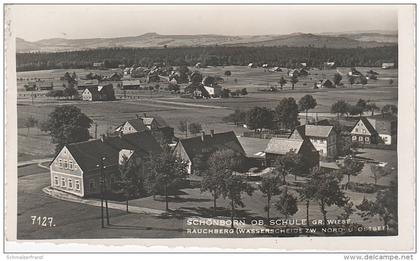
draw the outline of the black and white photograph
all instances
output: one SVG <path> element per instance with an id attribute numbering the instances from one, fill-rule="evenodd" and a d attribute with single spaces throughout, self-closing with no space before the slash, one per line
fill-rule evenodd
<path id="1" fill-rule="evenodd" d="M 13 208 L 15 239 L 19 241 L 99 239 L 216 239 L 223 243 L 223 239 L 354 238 L 396 238 L 401 235 L 402 218 L 413 218 L 414 205 L 401 205 L 400 193 L 414 191 L 414 167 L 401 171 L 401 157 L 413 164 L 414 156 L 408 158 L 400 154 L 414 149 L 415 141 L 401 149 L 400 139 L 414 136 L 414 104 L 401 98 L 401 87 L 414 100 L 414 81 L 402 86 L 401 81 L 415 78 L 414 49 L 409 54 L 410 62 L 401 59 L 400 5 L 171 5 L 41 4 L 11 4 L 5 6 L 5 37 L 11 41 L 13 63 L 4 64 L 14 77 L 6 77 L 5 90 L 14 92 L 14 98 L 6 109 L 5 120 L 15 125 L 14 138 L 8 140 L 6 131 L 6 157 L 13 151 L 13 181 L 6 184 L 15 188 L 16 202 L 6 200 L 7 209 Z M 406 190 L 398 185 L 403 178 L 410 181 Z M 400 112 L 403 105 L 410 106 L 410 114 Z M 402 206 L 409 214 L 401 217 Z"/>

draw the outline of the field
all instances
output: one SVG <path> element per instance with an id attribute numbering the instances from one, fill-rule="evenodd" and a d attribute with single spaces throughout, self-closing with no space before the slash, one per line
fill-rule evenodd
<path id="1" fill-rule="evenodd" d="M 232 71 L 232 76 L 226 78 L 223 87 L 231 89 L 247 88 L 249 95 L 237 98 L 197 100 L 185 98 L 163 92 L 152 93 L 147 91 L 130 91 L 139 96 L 135 99 L 128 99 L 109 102 L 89 102 L 73 100 L 59 100 L 37 97 L 32 101 L 30 97 L 19 96 L 17 104 L 19 135 L 18 142 L 19 160 L 34 158 L 43 158 L 54 154 L 54 145 L 50 143 L 49 136 L 33 127 L 28 136 L 23 123 L 27 117 L 32 116 L 41 122 L 47 119 L 49 113 L 57 106 L 68 104 L 76 105 L 97 124 L 97 136 L 111 130 L 128 119 L 134 118 L 136 114 L 159 115 L 175 128 L 176 135 L 182 135 L 176 128 L 180 120 L 187 120 L 191 122 L 200 122 L 206 132 L 213 128 L 216 132 L 222 131 L 233 130 L 239 135 L 247 129 L 222 122 L 222 118 L 236 109 L 244 110 L 256 106 L 265 106 L 273 109 L 283 97 L 292 97 L 297 100 L 306 94 L 311 94 L 317 100 L 318 106 L 309 112 L 317 112 L 320 117 L 333 117 L 329 112 L 331 105 L 340 98 L 354 104 L 359 98 L 369 99 L 381 107 L 386 104 L 397 104 L 398 98 L 398 78 L 396 69 L 388 70 L 383 70 L 379 68 L 356 68 L 363 73 L 371 69 L 379 73 L 378 80 L 370 81 L 365 86 L 357 85 L 350 86 L 344 76 L 343 78 L 344 88 L 312 90 L 313 83 L 320 79 L 327 78 L 332 79 L 332 75 L 338 71 L 346 74 L 350 68 L 339 68 L 335 70 L 310 70 L 310 76 L 300 78 L 293 91 L 289 83 L 285 86 L 283 91 L 273 92 L 261 91 L 271 86 L 278 86 L 277 82 L 282 75 L 287 79 L 285 70 L 281 72 L 269 72 L 261 68 L 250 68 L 243 66 L 229 66 L 227 67 L 213 67 L 198 69 L 205 75 L 217 75 L 224 76 L 224 71 L 228 70 Z M 17 75 L 18 79 L 26 79 L 18 82 L 18 94 L 27 94 L 22 87 L 25 81 L 32 78 L 51 79 L 58 83 L 60 77 L 67 71 L 82 75 L 92 72 L 104 75 L 109 75 L 121 69 L 107 70 L 57 70 L 21 72 Z M 90 134 L 95 135 L 93 126 Z M 389 79 L 393 79 L 393 83 L 389 84 Z M 236 84 L 234 78 L 238 79 Z"/>

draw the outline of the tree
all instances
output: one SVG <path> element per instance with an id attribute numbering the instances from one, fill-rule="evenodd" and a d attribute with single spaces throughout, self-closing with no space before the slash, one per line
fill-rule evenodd
<path id="1" fill-rule="evenodd" d="M 240 94 L 243 96 L 247 95 L 248 93 L 246 88 L 242 88 L 244 89 L 241 89 Z"/>
<path id="2" fill-rule="evenodd" d="M 348 111 L 349 105 L 349 104 L 343 100 L 338 100 L 338 101 L 333 104 L 332 103 L 331 110 L 329 110 L 333 113 L 337 113 L 338 120 L 341 117 L 339 116 L 344 114 Z"/>
<path id="3" fill-rule="evenodd" d="M 333 81 L 335 85 L 336 86 L 340 85 L 340 83 L 342 79 L 342 77 L 340 73 L 335 73 L 333 79 Z"/>
<path id="4" fill-rule="evenodd" d="M 65 105 L 61 106 L 57 106 L 49 115 L 43 130 L 49 132 L 52 138 L 52 142 L 56 144 L 56 149 L 57 153 L 65 144 L 84 141 L 90 139 L 89 130 L 93 121 L 89 117 L 82 113 L 80 109 L 74 106 L 70 105 Z"/>
<path id="5" fill-rule="evenodd" d="M 265 210 L 267 213 L 267 220 L 271 219 L 270 218 L 270 214 L 271 200 L 273 196 L 278 195 L 280 194 L 281 190 L 280 191 L 281 182 L 279 178 L 279 176 L 275 176 L 271 175 L 272 176 L 264 176 L 261 181 L 261 185 L 258 185 L 258 189 L 262 192 L 267 199 L 267 205 L 265 206 Z"/>
<path id="6" fill-rule="evenodd" d="M 38 120 L 36 120 L 33 116 L 29 116 L 29 117 L 25 119 L 24 125 L 27 129 L 27 136 L 29 136 L 30 128 L 32 128 L 36 126 L 38 122 Z"/>
<path id="7" fill-rule="evenodd" d="M 254 107 L 247 112 L 245 120 L 248 127 L 256 132 L 258 128 L 259 129 L 267 128 L 268 129 L 272 128 L 273 120 L 273 115 L 272 111 L 264 107 Z"/>
<path id="8" fill-rule="evenodd" d="M 370 102 L 366 104 L 366 109 L 370 111 L 371 111 L 371 116 L 373 116 L 375 111 L 380 109 L 379 108 L 374 102 Z"/>
<path id="9" fill-rule="evenodd" d="M 297 202 L 297 198 L 293 195 L 287 191 L 287 187 L 285 187 L 285 188 L 281 194 L 279 199 L 276 203 L 275 205 L 277 210 L 282 214 L 283 214 L 285 219 L 288 219 L 288 217 L 293 215 L 298 211 Z"/>
<path id="10" fill-rule="evenodd" d="M 213 200 L 213 215 L 216 216 L 216 212 L 217 208 L 216 206 L 217 200 L 224 190 L 226 190 L 225 178 L 231 176 L 233 171 L 239 166 L 240 162 L 240 157 L 236 155 L 234 151 L 230 150 L 219 150 L 212 153 L 209 158 L 207 162 L 207 168 L 205 168 L 203 178 L 201 184 L 201 191 L 208 191 L 212 194 Z"/>
<path id="11" fill-rule="evenodd" d="M 364 162 L 356 160 L 354 158 L 347 156 L 344 160 L 342 165 L 341 168 L 342 174 L 347 175 L 348 179 L 347 186 L 350 182 L 350 177 L 359 175 L 364 167 Z"/>
<path id="12" fill-rule="evenodd" d="M 355 77 L 354 76 L 350 76 L 349 75 L 348 80 L 351 86 L 355 83 Z"/>
<path id="13" fill-rule="evenodd" d="M 194 123 L 190 123 L 188 127 L 190 133 L 194 135 L 195 135 L 201 132 L 202 131 L 202 127 L 200 123 L 198 123 L 192 122 Z"/>
<path id="14" fill-rule="evenodd" d="M 389 113 L 396 114 L 394 115 L 398 114 L 398 107 L 392 104 L 387 104 L 381 109 L 381 113 L 384 118 L 385 114 Z"/>
<path id="15" fill-rule="evenodd" d="M 191 75 L 190 78 L 191 76 L 191 82 L 197 84 L 197 83 L 201 83 L 203 79 L 203 78 L 202 74 L 198 71 L 194 71 Z"/>
<path id="16" fill-rule="evenodd" d="M 224 74 L 227 78 L 230 76 L 231 76 L 231 71 L 227 70 L 229 71 L 225 71 Z"/>
<path id="17" fill-rule="evenodd" d="M 299 109 L 305 111 L 306 115 L 306 120 L 307 122 L 307 118 L 308 110 L 315 108 L 317 105 L 316 99 L 314 99 L 312 95 L 305 95 L 300 99 L 298 103 L 299 103 Z"/>
<path id="18" fill-rule="evenodd" d="M 116 173 L 116 180 L 114 183 L 115 188 L 121 190 L 125 194 L 126 198 L 126 211 L 128 214 L 129 199 L 133 197 L 138 196 L 142 190 L 144 185 L 144 181 L 142 175 L 143 174 L 142 170 L 144 165 L 135 159 L 130 159 L 124 155 L 119 165 L 119 172 Z"/>
<path id="19" fill-rule="evenodd" d="M 287 184 L 286 180 L 286 176 L 289 175 L 294 175 L 296 181 L 296 179 L 298 174 L 299 174 L 303 173 L 306 169 L 306 167 L 303 161 L 303 159 L 302 155 L 298 154 L 291 150 L 288 152 L 283 156 L 278 158 L 275 163 L 274 166 L 274 172 L 279 175 L 283 177 L 283 184 Z"/>
<path id="20" fill-rule="evenodd" d="M 178 129 L 179 130 L 182 132 L 185 132 L 185 137 L 188 137 L 188 122 L 184 120 L 182 120 L 179 122 Z"/>
<path id="21" fill-rule="evenodd" d="M 299 109 L 294 98 L 290 97 L 288 98 L 283 98 L 276 107 L 275 110 L 275 120 L 279 123 L 281 124 L 280 128 L 285 128 L 291 130 L 293 129 L 299 124 L 298 119 Z"/>
<path id="22" fill-rule="evenodd" d="M 378 215 L 383 222 L 385 227 L 385 231 L 388 232 L 388 227 L 391 221 L 398 222 L 398 188 L 397 181 L 393 180 L 390 184 L 389 188 L 385 190 L 378 191 L 376 197 L 376 201 L 371 201 L 364 199 L 360 205 L 355 207 L 362 211 L 362 217 L 370 216 L 374 216 Z"/>
<path id="23" fill-rule="evenodd" d="M 224 178 L 225 182 L 224 181 L 224 186 L 222 190 L 222 194 L 225 199 L 229 199 L 231 207 L 231 228 L 233 228 L 233 224 L 235 212 L 235 209 L 237 206 L 244 207 L 245 205 L 242 200 L 242 193 L 246 193 L 250 196 L 253 194 L 254 188 L 249 184 L 246 181 L 242 176 L 236 175 L 232 173 L 228 173 Z"/>
<path id="24" fill-rule="evenodd" d="M 372 165 L 370 166 L 372 175 L 370 177 L 374 179 L 374 184 L 377 185 L 378 180 L 382 178 L 391 174 L 391 172 L 388 168 L 382 167 L 378 165 Z"/>
<path id="25" fill-rule="evenodd" d="M 363 99 L 359 99 L 356 104 L 355 106 L 359 108 L 360 108 L 361 111 L 360 116 L 364 111 L 368 110 L 367 107 L 367 101 Z"/>
<path id="26" fill-rule="evenodd" d="M 280 89 L 283 90 L 283 86 L 287 83 L 287 80 L 282 76 L 279 81 Z"/>
<path id="27" fill-rule="evenodd" d="M 316 171 L 313 171 L 312 175 L 311 175 L 303 185 L 301 189 L 302 190 L 299 190 L 300 199 L 306 202 L 306 216 L 307 224 L 309 224 L 309 211 L 310 201 L 314 199 L 317 188 L 313 185 L 312 179 L 313 175 L 316 175 Z"/>
<path id="28" fill-rule="evenodd" d="M 179 187 L 188 175 L 187 168 L 187 164 L 179 159 L 172 153 L 168 147 L 165 147 L 161 154 L 152 156 L 149 162 L 148 167 L 148 174 L 146 178 L 146 182 L 148 190 L 155 195 L 155 194 L 159 193 L 163 193 L 165 197 L 165 210 L 169 212 L 169 191 L 171 191 L 179 188 Z"/>
<path id="29" fill-rule="evenodd" d="M 66 98 L 70 98 L 78 95 L 78 91 L 73 87 L 69 87 L 65 88 L 63 92 L 63 96 L 68 97 Z"/>
<path id="30" fill-rule="evenodd" d="M 355 105 L 348 105 L 347 109 L 347 113 L 353 116 L 355 115 L 359 115 L 363 114 L 363 108 L 359 106 Z"/>
<path id="31" fill-rule="evenodd" d="M 298 78 L 294 76 L 292 77 L 291 77 L 290 81 L 292 85 L 292 90 L 294 90 L 295 85 L 298 81 Z"/>
<path id="32" fill-rule="evenodd" d="M 224 98 L 229 98 L 231 92 L 230 89 L 224 88 L 222 90 L 221 97 Z"/>
<path id="33" fill-rule="evenodd" d="M 324 221 L 324 225 L 328 225 L 327 218 L 327 211 L 325 207 L 335 205 L 341 207 L 348 203 L 348 199 L 340 188 L 340 179 L 341 175 L 338 173 L 325 173 L 320 170 L 315 174 L 311 178 L 311 184 L 313 187 L 315 192 L 313 198 L 318 202 Z"/>
<path id="34" fill-rule="evenodd" d="M 233 122 L 237 127 L 240 123 L 244 123 L 245 121 L 246 116 L 246 112 L 242 111 L 238 109 L 237 108 L 234 112 L 223 118 L 223 121 L 228 122 Z"/>

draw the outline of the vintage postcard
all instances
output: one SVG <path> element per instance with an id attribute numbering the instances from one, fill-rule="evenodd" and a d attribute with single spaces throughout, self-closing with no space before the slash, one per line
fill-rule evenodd
<path id="1" fill-rule="evenodd" d="M 175 247 L 191 247 L 277 251 L 415 251 L 415 122 L 416 94 L 415 5 L 385 5 L 187 4 L 4 4 L 5 100 L 5 251 L 25 252 L 25 245 L 36 244 L 36 251 L 78 251 L 69 244 L 79 244 L 83 251 L 100 251 L 102 246 L 138 246 L 147 251 L 147 247 L 166 246 L 168 252 Z"/>

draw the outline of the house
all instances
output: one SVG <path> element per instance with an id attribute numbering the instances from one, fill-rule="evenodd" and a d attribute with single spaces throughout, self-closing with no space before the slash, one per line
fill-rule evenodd
<path id="1" fill-rule="evenodd" d="M 274 68 L 270 68 L 269 71 L 272 72 L 280 72 L 283 70 L 279 67 L 272 67 Z"/>
<path id="2" fill-rule="evenodd" d="M 257 65 L 254 63 L 249 63 L 248 66 L 250 68 L 257 68 Z"/>
<path id="3" fill-rule="evenodd" d="M 171 143 L 174 137 L 174 129 L 167 124 L 164 119 L 158 116 L 147 117 L 146 115 L 143 117 L 139 117 L 138 114 L 136 119 L 131 119 L 125 122 L 116 128 L 114 132 L 121 132 L 124 134 L 139 132 L 150 131 L 155 138 L 159 143 Z"/>
<path id="4" fill-rule="evenodd" d="M 297 77 L 301 74 L 299 74 L 299 70 L 295 69 L 290 70 L 288 72 L 288 76 L 291 77 Z"/>
<path id="5" fill-rule="evenodd" d="M 53 88 L 53 82 L 41 81 L 37 81 L 35 82 L 36 90 L 52 90 Z"/>
<path id="6" fill-rule="evenodd" d="M 308 76 L 309 74 L 309 72 L 303 68 L 302 67 L 299 71 L 298 69 L 299 75 L 297 76 Z"/>
<path id="7" fill-rule="evenodd" d="M 193 174 L 194 170 L 197 169 L 205 168 L 207 160 L 212 153 L 218 150 L 229 149 L 235 152 L 239 156 L 245 157 L 245 152 L 233 131 L 220 133 L 215 133 L 212 129 L 209 134 L 205 134 L 203 131 L 200 136 L 189 138 L 179 140 L 174 149 L 174 152 L 177 157 L 185 161 L 188 165 L 187 169 L 189 174 Z"/>
<path id="8" fill-rule="evenodd" d="M 331 81 L 328 79 L 324 79 L 316 83 L 316 87 L 319 88 L 335 88 L 335 86 L 332 81 Z"/>
<path id="9" fill-rule="evenodd" d="M 352 142 L 358 142 L 364 144 L 377 144 L 378 142 L 378 137 L 379 139 L 378 133 L 367 118 L 365 117 L 361 117 L 353 127 L 351 132 Z"/>
<path id="10" fill-rule="evenodd" d="M 104 62 L 94 62 L 93 65 L 94 68 L 104 68 Z"/>
<path id="11" fill-rule="evenodd" d="M 237 137 L 239 141 L 245 152 L 246 160 L 245 164 L 247 168 L 256 167 L 264 167 L 266 162 L 265 157 L 265 150 L 270 140 L 268 139 L 257 138 L 249 137 L 244 137 L 240 136 L 242 137 Z"/>
<path id="12" fill-rule="evenodd" d="M 348 73 L 349 76 L 363 76 L 363 74 L 359 71 L 354 68 L 351 68 L 351 71 L 349 72 Z"/>
<path id="13" fill-rule="evenodd" d="M 307 63 L 306 62 L 302 62 L 301 64 L 300 62 L 300 66 L 303 68 L 306 68 L 307 67 Z"/>
<path id="14" fill-rule="evenodd" d="M 205 90 L 208 92 L 209 96 L 213 98 L 218 97 L 220 97 L 222 93 L 222 87 L 218 85 L 213 85 L 215 86 L 204 86 Z"/>
<path id="15" fill-rule="evenodd" d="M 320 156 L 324 158 L 335 158 L 337 155 L 337 134 L 333 126 L 312 125 L 306 124 L 308 125 L 303 125 L 297 126 L 289 138 L 298 139 L 304 139 L 308 138 L 319 153 Z"/>
<path id="16" fill-rule="evenodd" d="M 209 93 L 206 89 L 202 83 L 191 83 L 191 84 L 186 87 L 185 86 L 184 92 L 194 98 L 210 98 L 210 94 Z"/>
<path id="17" fill-rule="evenodd" d="M 336 68 L 336 66 L 335 62 L 324 62 L 323 66 L 325 70 L 326 69 L 332 69 Z"/>
<path id="18" fill-rule="evenodd" d="M 122 75 L 118 73 L 114 73 L 108 77 L 107 76 L 107 80 L 112 81 L 120 81 L 122 77 Z"/>
<path id="19" fill-rule="evenodd" d="M 381 142 L 387 145 L 396 144 L 397 134 L 397 117 L 393 115 L 389 114 L 385 114 L 383 115 L 376 115 L 367 117 L 368 120 L 377 132 L 380 138 Z"/>
<path id="20" fill-rule="evenodd" d="M 79 79 L 77 82 L 77 87 L 79 90 L 83 90 L 88 87 L 98 87 L 99 83 L 100 82 L 96 79 L 88 80 Z"/>
<path id="21" fill-rule="evenodd" d="M 122 87 L 120 87 L 124 90 L 131 90 L 129 89 L 133 90 L 140 89 L 140 80 L 135 80 L 129 79 L 131 80 L 123 80 L 122 83 Z"/>
<path id="22" fill-rule="evenodd" d="M 266 165 L 270 167 L 270 166 L 274 166 L 277 160 L 284 156 L 289 152 L 293 152 L 297 154 L 302 156 L 303 164 L 302 169 L 309 172 L 310 169 L 319 167 L 319 153 L 308 139 L 281 138 L 275 138 L 271 138 L 265 150 L 266 158 Z"/>
<path id="23" fill-rule="evenodd" d="M 136 133 L 114 137 L 106 137 L 103 135 L 100 139 L 96 139 L 83 142 L 73 143 L 65 145 L 50 163 L 50 175 L 52 188 L 82 197 L 94 196 L 99 194 L 101 185 L 101 174 L 104 178 L 107 189 L 113 186 L 114 177 L 119 171 L 119 166 L 126 161 L 134 161 L 141 165 L 152 155 L 158 154 L 162 151 L 159 145 L 150 133 L 144 132 L 142 133 Z M 101 173 L 101 165 L 104 166 Z"/>
<path id="24" fill-rule="evenodd" d="M 390 69 L 395 68 L 395 63 L 382 63 L 382 69 Z"/>
<path id="25" fill-rule="evenodd" d="M 103 85 L 88 87 L 83 91 L 82 96 L 82 100 L 89 101 L 106 101 L 115 100 L 115 95 L 114 90 L 112 84 L 107 84 L 109 85 Z"/>
<path id="26" fill-rule="evenodd" d="M 262 68 L 268 68 L 268 63 L 267 65 L 266 63 L 262 65 Z"/>

